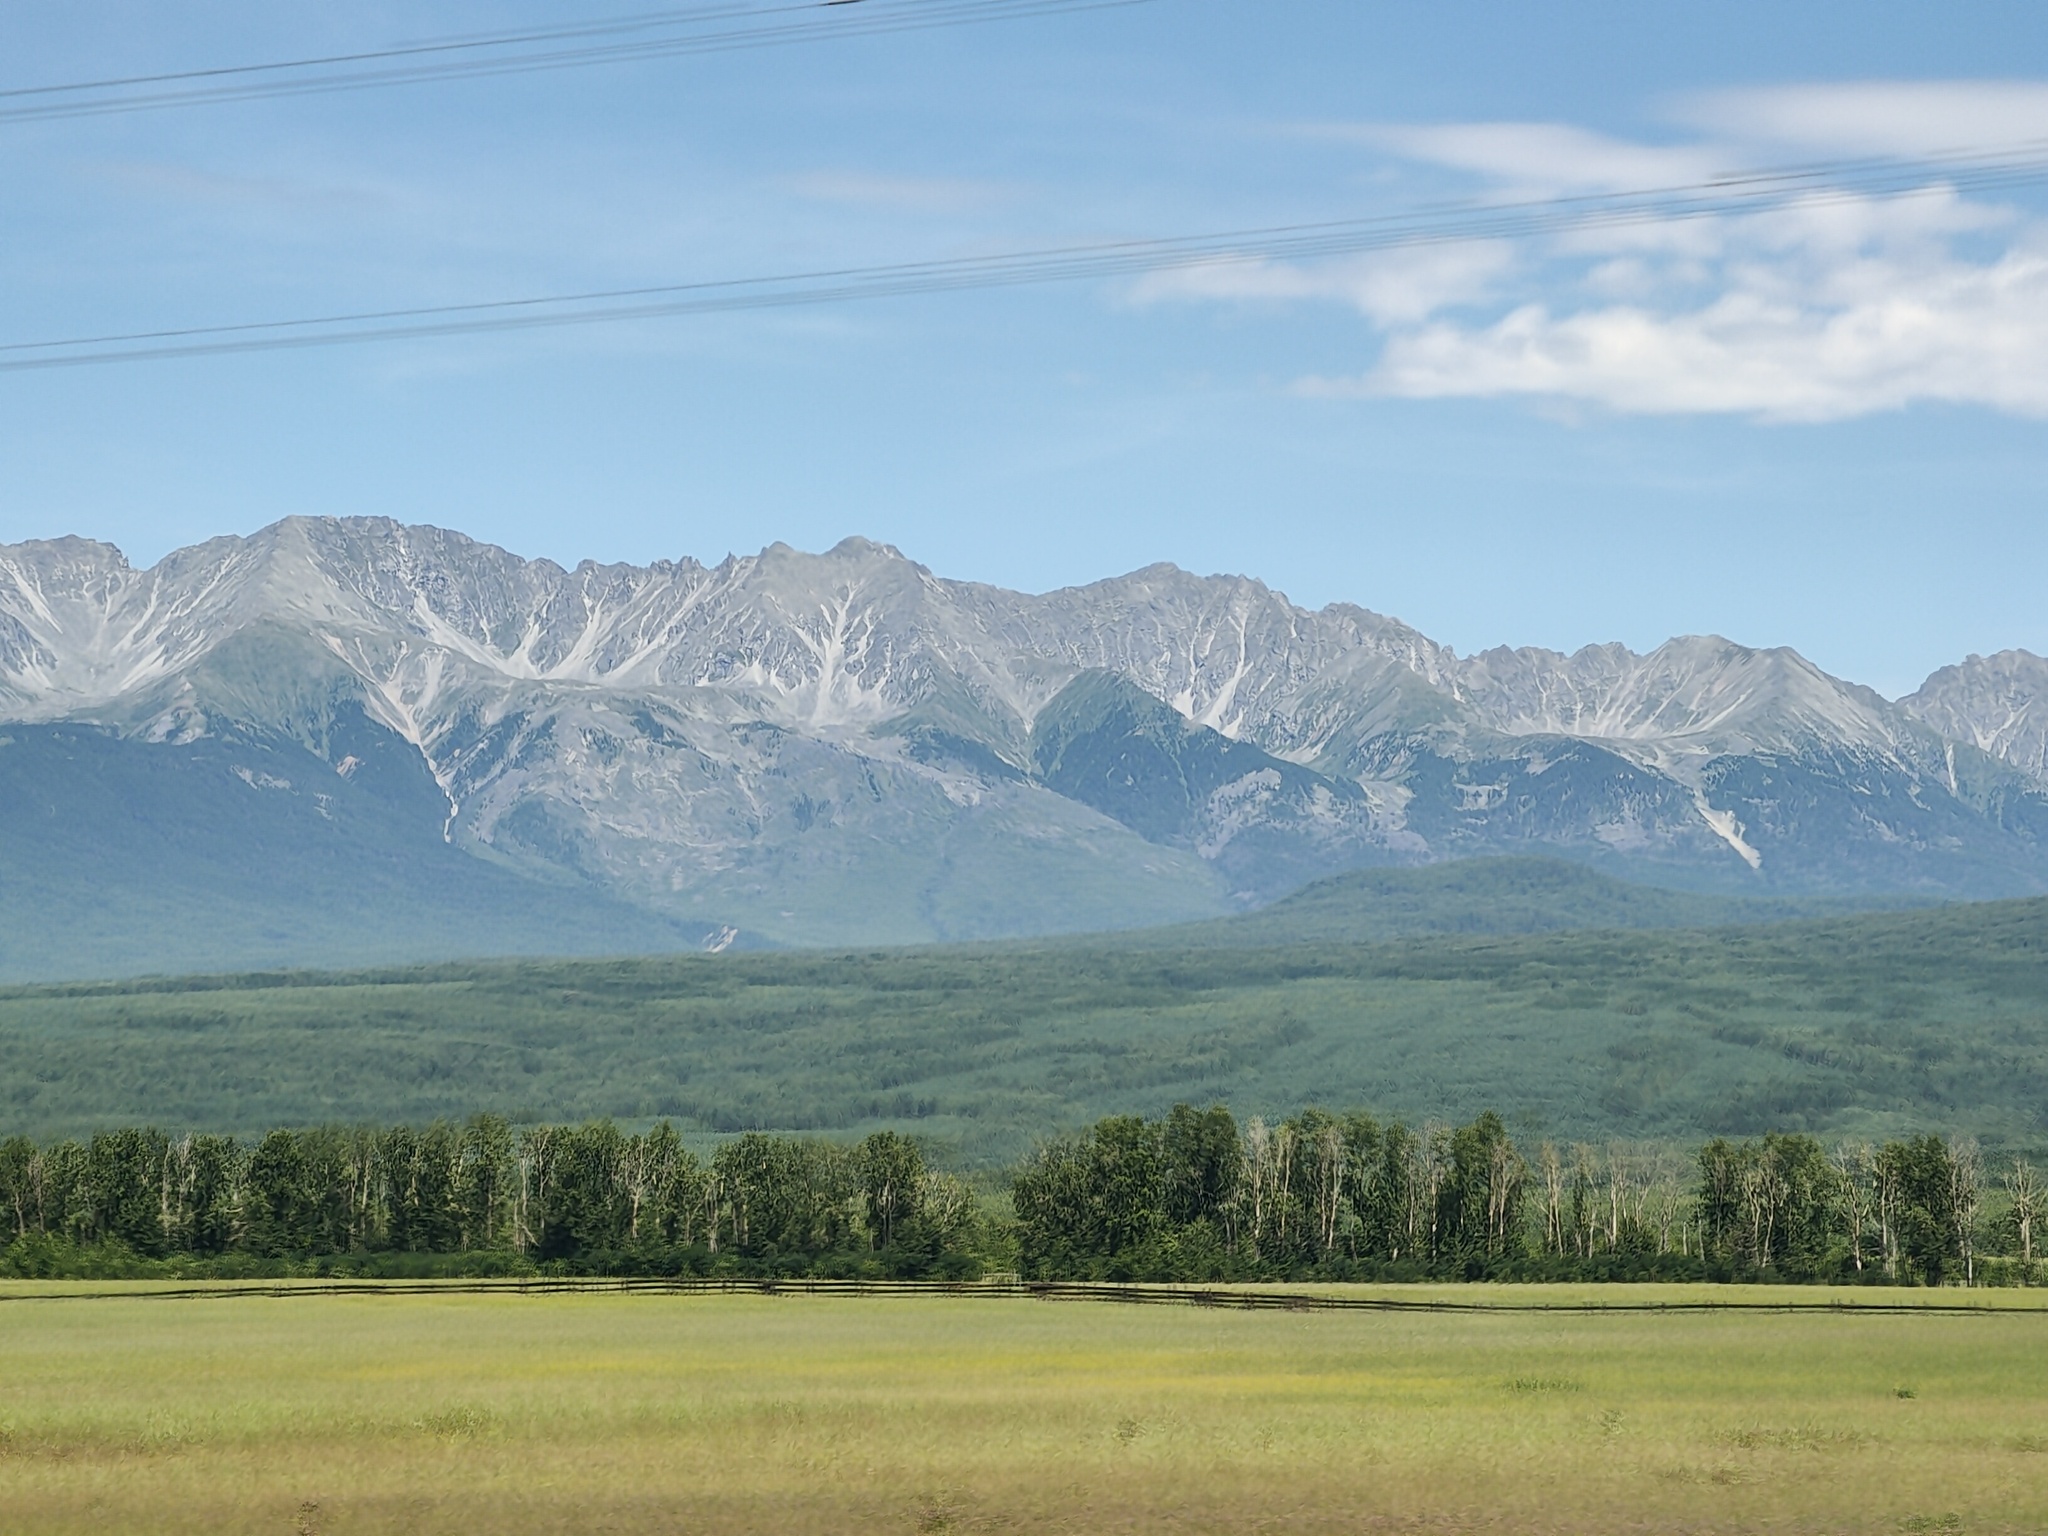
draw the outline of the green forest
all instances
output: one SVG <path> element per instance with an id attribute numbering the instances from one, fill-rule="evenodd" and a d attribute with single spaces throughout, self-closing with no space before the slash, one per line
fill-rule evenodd
<path id="1" fill-rule="evenodd" d="M 1123 1115 L 1044 1144 L 1000 1179 L 977 1186 L 932 1168 L 916 1140 L 883 1130 L 854 1143 L 745 1133 L 701 1159 L 667 1122 L 633 1134 L 609 1122 L 516 1129 L 491 1114 L 425 1128 L 275 1130 L 252 1142 L 131 1128 L 40 1146 L 20 1136 L 0 1143 L 0 1274 L 18 1277 L 147 1276 L 607 1274 L 969 1279 L 996 1268 L 1036 1280 L 1668 1280 L 2029 1284 L 2039 1278 L 2034 1242 L 2043 1191 L 2033 1166 L 2017 1157 L 1990 1172 L 1975 1141 L 1927 1136 L 1831 1149 L 1802 1134 L 1710 1141 L 1686 1158 L 1634 1143 L 1518 1146 L 1491 1111 L 1460 1127 L 1309 1110 L 1276 1123 L 1180 1104 L 1159 1120 Z"/>
<path id="2" fill-rule="evenodd" d="M 1163 1115 L 1177 1102 L 1225 1102 L 1276 1123 L 1314 1102 L 1372 1104 L 1413 1124 L 1499 1113 L 1518 1141 L 1697 1141 L 1778 1132 L 1879 1141 L 1926 1133 L 1975 1135 L 1990 1149 L 2039 1153 L 2048 1098 L 2048 900 L 2013 901 L 1728 926 L 1494 934 L 1468 931 L 1504 894 L 1575 921 L 1612 922 L 1618 883 L 1581 873 L 1563 885 L 1505 861 L 1429 883 L 1344 878 L 1242 919 L 1173 934 L 926 949 L 457 964 L 348 973 L 278 973 L 20 988 L 0 992 L 0 1132 L 53 1141 L 144 1122 L 249 1137 L 278 1125 L 430 1123 L 488 1110 L 515 1125 L 606 1119 L 641 1128 L 667 1118 L 688 1140 L 756 1131 L 855 1139 L 881 1129 L 916 1134 L 946 1165 L 971 1170 L 1013 1164 L 1043 1139 L 1113 1115 Z M 1636 905 L 1666 923 L 1728 915 L 1726 905 L 1645 898 Z"/>

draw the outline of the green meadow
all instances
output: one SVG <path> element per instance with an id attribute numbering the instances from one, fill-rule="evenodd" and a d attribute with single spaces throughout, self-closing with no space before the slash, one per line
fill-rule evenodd
<path id="1" fill-rule="evenodd" d="M 1830 1311 L 1824 1291 L 1719 1291 L 1747 1305 L 1696 1313 L 1542 1311 L 1543 1303 L 1699 1298 L 1655 1288 L 1455 1288 L 1455 1298 L 1509 1303 L 1483 1312 L 1278 1312 L 948 1296 L 394 1294 L 264 1297 L 27 1299 L 34 1287 L 13 1286 L 0 1298 L 0 1505 L 10 1532 L 964 1532 L 1026 1531 L 2021 1532 L 2048 1528 L 2048 1313 L 2023 1292 L 1971 1313 Z M 1957 1292 L 1896 1296 L 1954 1303 Z"/>

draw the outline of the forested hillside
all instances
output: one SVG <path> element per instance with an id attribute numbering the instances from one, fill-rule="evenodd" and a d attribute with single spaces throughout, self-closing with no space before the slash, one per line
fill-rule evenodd
<path id="1" fill-rule="evenodd" d="M 1857 908 L 1900 907 L 1922 904 L 1907 898 L 1876 899 L 1731 897 L 1642 885 L 1563 859 L 1538 855 L 1464 860 L 1425 867 L 1359 870 L 1316 880 L 1262 909 L 1222 919 L 1126 932 L 1094 942 L 1153 948 L 1266 947 L 1312 943 L 1369 943 L 1433 935 L 1514 935 L 1590 929 L 1663 929 L 1747 925 L 1847 913 Z"/>
<path id="2" fill-rule="evenodd" d="M 274 1125 L 427 1121 L 491 1110 L 515 1122 L 672 1117 L 685 1132 L 917 1130 L 949 1159 L 1006 1163 L 1046 1136 L 1109 1115 L 1221 1100 L 1273 1118 L 1312 1103 L 1369 1105 L 1385 1115 L 1462 1120 L 1497 1107 L 1518 1139 L 1680 1138 L 1804 1131 L 1824 1135 L 1969 1130 L 1991 1146 L 2038 1144 L 2048 1095 L 2048 901 L 2029 900 L 1730 929 L 1417 939 L 1398 944 L 1124 949 L 1084 944 L 447 966 L 340 975 L 285 974 L 0 992 L 0 1135 L 65 1136 L 128 1123 L 252 1135 Z"/>

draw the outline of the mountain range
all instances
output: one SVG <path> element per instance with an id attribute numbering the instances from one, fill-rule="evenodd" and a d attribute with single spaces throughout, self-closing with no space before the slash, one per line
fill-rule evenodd
<path id="1" fill-rule="evenodd" d="M 112 546 L 71 537 L 0 548 L 0 976 L 93 974 L 483 954 L 917 942 L 1192 922 L 1265 904 L 1333 872 L 1515 853 L 1548 853 L 1661 887 L 1756 898 L 1967 899 L 2048 891 L 2048 662 L 2019 650 L 1944 667 L 1903 700 L 1828 675 L 1794 652 L 1684 636 L 1650 651 L 1497 649 L 1462 658 L 1399 621 L 1342 603 L 1310 612 L 1248 577 L 1198 577 L 1168 565 L 1037 596 L 942 578 L 888 546 L 851 538 L 820 555 L 775 545 L 752 557 L 561 568 L 441 530 L 378 519 L 287 519 L 246 538 L 215 538 L 137 570 Z"/>

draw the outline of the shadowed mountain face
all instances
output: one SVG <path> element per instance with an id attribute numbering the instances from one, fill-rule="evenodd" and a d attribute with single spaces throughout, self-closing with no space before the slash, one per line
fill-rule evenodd
<path id="1" fill-rule="evenodd" d="M 2048 666 L 2019 652 L 1946 670 L 1900 704 L 1824 674 L 1796 655 L 1690 636 L 1639 656 L 1618 646 L 1457 656 L 1400 623 L 1344 604 L 1306 612 L 1255 581 L 1158 568 L 1038 597 L 941 579 L 889 548 L 853 539 L 820 556 L 775 546 L 752 558 L 562 569 L 437 530 L 373 519 L 297 520 L 178 552 L 139 572 L 110 547 L 73 539 L 0 547 L 0 722 L 17 737 L 90 726 L 121 749 L 103 795 L 175 822 L 188 784 L 194 819 L 220 790 L 288 798 L 320 838 L 348 800 L 354 845 L 392 849 L 381 886 L 348 860 L 298 863 L 307 899 L 348 911 L 397 902 L 401 886 L 432 911 L 452 900 L 411 864 L 483 871 L 544 913 L 641 914 L 688 942 L 734 928 L 765 943 L 860 943 L 985 937 L 1196 920 L 1260 902 L 1332 871 L 1515 852 L 1546 852 L 1668 885 L 1755 896 L 1896 893 L 1984 897 L 2048 889 L 2048 808 L 2041 730 L 2030 709 Z M 59 774 L 40 771 L 47 822 L 8 873 L 28 892 L 100 825 Z M 159 876 L 278 863 L 225 819 L 202 851 L 164 849 Z M 175 963 L 140 940 L 130 970 Z M 292 771 L 252 767 L 260 752 L 287 754 Z"/>
<path id="2" fill-rule="evenodd" d="M 1153 843 L 1193 850 L 1223 873 L 1234 900 L 1247 903 L 1269 900 L 1333 870 L 1386 860 L 1385 840 L 1378 836 L 1372 803 L 1358 784 L 1320 774 L 1188 720 L 1173 708 L 1112 671 L 1088 671 L 1062 690 L 1035 719 L 1030 738 L 1033 765 L 1045 786 L 1104 813 Z"/>
<path id="3" fill-rule="evenodd" d="M 274 737 L 204 736 L 172 747 L 92 727 L 60 724 L 0 729 L 0 981 L 327 963 L 378 964 L 457 956 L 613 954 L 728 947 L 741 937 L 637 908 L 573 878 L 543 883 L 446 844 L 439 835 L 446 807 L 418 759 L 388 749 L 389 733 L 369 727 L 355 743 L 370 753 L 346 778 L 304 747 Z"/>

